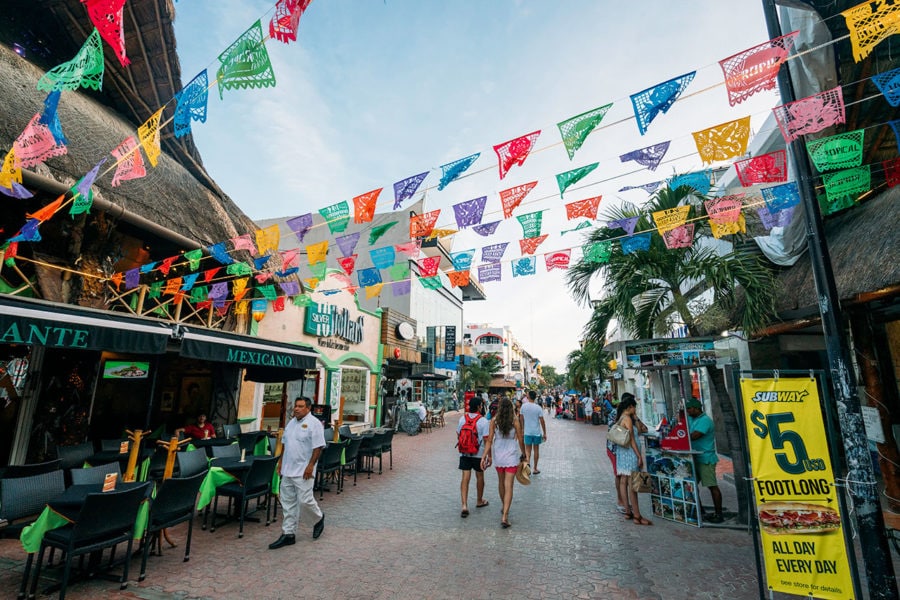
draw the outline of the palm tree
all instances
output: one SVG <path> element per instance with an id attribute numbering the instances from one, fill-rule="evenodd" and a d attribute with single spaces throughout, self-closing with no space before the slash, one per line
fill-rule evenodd
<path id="1" fill-rule="evenodd" d="M 573 351 L 567 355 L 568 388 L 584 391 L 590 390 L 591 395 L 595 393 L 594 384 L 598 379 L 603 379 L 608 372 L 607 364 L 612 357 L 601 349 L 606 339 L 586 338 L 581 349 Z"/>
<path id="2" fill-rule="evenodd" d="M 588 303 L 590 284 L 597 278 L 601 285 L 601 298 L 595 302 L 592 317 L 584 331 L 588 339 L 601 339 L 612 318 L 639 338 L 652 338 L 670 331 L 674 322 L 684 326 L 691 337 L 698 336 L 726 328 L 729 311 L 734 309 L 736 290 L 741 288 L 743 308 L 735 325 L 750 334 L 767 325 L 775 315 L 773 274 L 760 257 L 737 248 L 726 255 L 719 254 L 708 241 L 712 238 L 702 202 L 705 198 L 688 185 L 673 189 L 667 186 L 657 191 L 642 208 L 627 203 L 603 215 L 610 220 L 638 217 L 635 233 L 655 230 L 652 212 L 690 205 L 688 220 L 695 223 L 694 244 L 689 248 L 667 249 L 660 235 L 651 235 L 650 249 L 624 255 L 619 244 L 612 243 L 608 262 L 592 262 L 587 254 L 567 272 L 567 283 L 577 300 Z M 722 415 L 724 432 L 734 460 L 736 481 L 743 481 L 747 468 L 737 451 L 741 446 L 736 410 L 727 392 L 723 371 L 714 367 L 707 367 L 709 380 Z M 589 243 L 608 243 L 622 237 L 622 230 L 603 227 L 590 232 Z M 749 506 L 746 488 L 738 484 L 739 516 L 745 523 Z M 713 299 L 711 306 L 706 306 L 696 297 L 710 289 Z"/>
<path id="3" fill-rule="evenodd" d="M 493 374 L 501 370 L 501 363 L 500 359 L 497 355 L 490 353 L 480 353 L 477 360 L 464 367 L 460 376 L 461 383 L 464 389 L 469 390 L 473 390 L 481 388 L 486 390 L 490 384 Z"/>

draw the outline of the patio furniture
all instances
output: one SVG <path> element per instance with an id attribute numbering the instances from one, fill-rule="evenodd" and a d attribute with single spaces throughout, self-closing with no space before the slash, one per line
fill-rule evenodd
<path id="1" fill-rule="evenodd" d="M 227 424 L 223 425 L 223 434 L 225 438 L 235 438 L 239 437 L 242 431 L 240 425 L 236 423 L 232 424 Z"/>
<path id="2" fill-rule="evenodd" d="M 126 439 L 104 439 L 100 441 L 100 450 L 104 452 L 112 451 L 119 452 L 123 454 L 127 454 L 131 447 L 131 442 Z M 127 443 L 127 450 L 122 453 L 121 450 L 121 445 L 123 442 Z"/>
<path id="3" fill-rule="evenodd" d="M 379 474 L 382 474 L 382 445 L 385 438 L 384 434 L 376 432 L 370 437 L 365 437 L 358 451 L 359 458 L 363 465 L 363 469 L 367 474 L 367 479 L 371 479 L 371 474 L 374 469 L 374 457 L 379 458 Z"/>
<path id="4" fill-rule="evenodd" d="M 95 453 L 93 446 L 89 441 L 81 444 L 70 446 L 57 446 L 57 457 L 61 460 L 60 467 L 65 470 L 82 467 L 86 459 Z"/>
<path id="5" fill-rule="evenodd" d="M 262 439 L 267 437 L 267 433 L 263 431 L 256 431 L 252 432 L 241 433 L 238 437 L 238 445 L 241 450 L 245 450 L 246 455 L 251 455 L 256 454 L 256 447 Z"/>
<path id="6" fill-rule="evenodd" d="M 121 470 L 118 462 L 114 462 L 93 467 L 79 468 L 74 468 L 70 470 L 73 485 L 103 484 L 107 474 L 115 473 L 121 477 Z"/>
<path id="7" fill-rule="evenodd" d="M 176 461 L 180 478 L 188 478 L 201 473 L 205 473 L 208 468 L 208 461 L 205 451 L 201 449 L 178 452 L 176 455 Z"/>
<path id="8" fill-rule="evenodd" d="M 343 466 L 342 460 L 346 446 L 346 442 L 331 442 L 326 444 L 318 463 L 316 470 L 317 483 L 320 494 L 320 500 L 324 497 L 325 485 L 325 479 L 330 475 L 336 473 L 340 474 Z M 340 494 L 342 489 L 342 478 L 337 476 L 336 480 L 337 494 Z"/>
<path id="9" fill-rule="evenodd" d="M 212 446 L 211 449 L 213 459 L 226 458 L 240 458 L 242 452 L 238 444 L 230 444 L 226 446 Z"/>
<path id="10" fill-rule="evenodd" d="M 233 499 L 239 512 L 239 538 L 243 536 L 243 526 L 247 515 L 248 501 L 257 498 L 265 498 L 266 508 L 266 527 L 271 523 L 270 517 L 272 481 L 277 459 L 276 457 L 254 457 L 245 461 L 251 464 L 239 481 L 225 484 L 216 488 L 216 493 L 212 512 L 213 521 L 209 531 L 215 531 L 218 499 L 221 495 L 229 498 L 229 506 L 227 514 L 231 515 L 231 505 Z M 234 467 L 233 461 L 229 461 L 224 468 Z"/>
<path id="11" fill-rule="evenodd" d="M 389 466 L 392 471 L 392 441 L 394 436 L 395 430 L 391 428 L 385 428 L 383 431 L 382 447 L 381 448 L 382 455 L 386 453 L 390 454 L 390 459 Z"/>
<path id="12" fill-rule="evenodd" d="M 362 442 L 362 438 L 357 436 L 346 439 L 346 444 L 340 477 L 342 482 L 344 477 L 348 470 L 352 470 L 354 478 L 353 486 L 357 485 L 358 464 L 358 451 Z"/>
<path id="13" fill-rule="evenodd" d="M 29 477 L 60 470 L 61 461 L 58 459 L 45 462 L 22 465 L 11 465 L 6 467 L 1 478 L 6 479 Z"/>
<path id="14" fill-rule="evenodd" d="M 185 545 L 184 562 L 189 561 L 193 522 L 194 507 L 200 486 L 205 476 L 205 472 L 201 472 L 188 477 L 166 479 L 159 485 L 151 508 L 142 558 L 140 574 L 138 580 L 143 581 L 146 575 L 146 566 L 149 553 L 155 542 L 159 556 L 161 556 L 161 536 L 163 529 L 188 521 L 188 531 Z"/>

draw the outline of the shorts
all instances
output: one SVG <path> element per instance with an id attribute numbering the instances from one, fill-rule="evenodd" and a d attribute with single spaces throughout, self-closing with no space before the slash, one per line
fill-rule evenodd
<path id="1" fill-rule="evenodd" d="M 512 466 L 514 467 L 496 467 L 496 471 L 499 473 L 516 473 L 518 468 L 517 466 Z"/>
<path id="2" fill-rule="evenodd" d="M 542 435 L 524 435 L 524 444 L 527 446 L 536 446 L 542 443 Z"/>
<path id="3" fill-rule="evenodd" d="M 459 461 L 459 470 L 474 470 L 477 472 L 482 472 L 481 463 L 481 458 L 476 456 L 460 456 Z"/>
<path id="4" fill-rule="evenodd" d="M 717 486 L 716 468 L 716 464 L 704 464 L 695 462 L 697 479 L 701 485 L 708 488 Z"/>

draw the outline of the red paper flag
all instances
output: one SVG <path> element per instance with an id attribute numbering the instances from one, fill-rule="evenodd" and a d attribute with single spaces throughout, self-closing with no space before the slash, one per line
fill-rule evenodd
<path id="1" fill-rule="evenodd" d="M 90 20 L 97 29 L 101 36 L 113 50 L 123 67 L 130 65 L 130 60 L 126 57 L 123 23 L 123 8 L 126 0 L 82 0 L 82 3 L 87 5 L 87 9 Z"/>
<path id="2" fill-rule="evenodd" d="M 162 274 L 167 277 L 173 263 L 177 260 L 178 256 L 173 256 L 163 260 L 160 264 L 159 269 Z"/>
<path id="3" fill-rule="evenodd" d="M 357 223 L 371 222 L 374 214 L 378 198 L 383 188 L 379 188 L 353 198 L 354 210 L 354 222 Z"/>
<path id="4" fill-rule="evenodd" d="M 503 179 L 511 167 L 515 165 L 522 166 L 533 147 L 541 131 L 538 130 L 533 132 L 503 143 L 493 146 L 494 150 L 498 157 L 499 172 L 501 181 Z"/>
<path id="5" fill-rule="evenodd" d="M 217 272 L 221 270 L 221 267 L 217 267 L 204 271 L 203 275 L 205 283 L 209 283 L 213 277 L 217 274 Z"/>
<path id="6" fill-rule="evenodd" d="M 504 218 L 509 218 L 512 214 L 514 209 L 518 207 L 526 195 L 539 183 L 535 181 L 526 184 L 520 185 L 514 187 L 500 192 L 500 197 L 503 210 Z"/>
<path id="7" fill-rule="evenodd" d="M 571 220 L 575 218 L 584 217 L 594 220 L 597 218 L 597 212 L 602 196 L 590 198 L 566 204 L 567 219 Z"/>
<path id="8" fill-rule="evenodd" d="M 344 271 L 347 275 L 351 275 L 355 267 L 355 263 L 358 256 L 356 253 L 348 257 L 338 258 L 337 260 L 339 264 Z"/>
<path id="9" fill-rule="evenodd" d="M 892 187 L 900 183 L 900 157 L 882 162 L 888 186 Z"/>
<path id="10" fill-rule="evenodd" d="M 431 277 L 437 275 L 441 258 L 439 255 L 434 257 L 429 257 L 419 260 L 418 262 L 420 270 L 420 277 Z"/>
<path id="11" fill-rule="evenodd" d="M 439 209 L 420 215 L 415 215 L 410 218 L 410 239 L 429 236 L 433 230 L 440 213 Z"/>
<path id="12" fill-rule="evenodd" d="M 537 248 L 548 236 L 548 234 L 544 234 L 538 237 L 519 239 L 521 254 L 524 255 L 530 255 L 534 254 Z"/>
<path id="13" fill-rule="evenodd" d="M 571 252 L 571 249 L 564 250 L 548 253 L 544 255 L 545 259 L 546 270 L 549 271 L 556 269 L 565 270 L 569 268 Z"/>
<path id="14" fill-rule="evenodd" d="M 285 306 L 285 296 L 280 296 L 270 303 L 272 307 L 274 312 L 280 312 L 284 310 Z"/>

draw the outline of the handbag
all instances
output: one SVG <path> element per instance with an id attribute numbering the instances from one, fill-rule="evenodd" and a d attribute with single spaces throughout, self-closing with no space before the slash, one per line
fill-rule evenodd
<path id="1" fill-rule="evenodd" d="M 651 493 L 651 485 L 650 474 L 647 472 L 639 471 L 631 472 L 631 486 L 633 491 L 637 493 Z"/>
<path id="2" fill-rule="evenodd" d="M 620 446 L 627 447 L 631 446 L 631 431 L 622 426 L 621 420 L 609 428 L 607 435 L 608 440 Z"/>
<path id="3" fill-rule="evenodd" d="M 529 485 L 531 482 L 530 476 L 531 477 L 532 470 L 529 463 L 524 461 L 521 461 L 518 466 L 515 476 L 516 480 L 523 485 Z"/>

